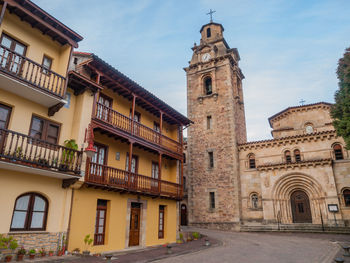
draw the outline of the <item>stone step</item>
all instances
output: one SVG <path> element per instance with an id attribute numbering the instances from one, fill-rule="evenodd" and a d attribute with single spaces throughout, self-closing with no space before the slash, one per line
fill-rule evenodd
<path id="1" fill-rule="evenodd" d="M 350 228 L 348 227 L 332 227 L 326 226 L 323 230 L 321 225 L 307 224 L 299 224 L 285 225 L 283 224 L 278 227 L 278 225 L 242 225 L 240 229 L 240 231 L 245 232 L 278 232 L 315 232 L 320 233 L 324 232 L 331 233 L 340 233 L 344 234 L 349 233 L 350 235 Z"/>

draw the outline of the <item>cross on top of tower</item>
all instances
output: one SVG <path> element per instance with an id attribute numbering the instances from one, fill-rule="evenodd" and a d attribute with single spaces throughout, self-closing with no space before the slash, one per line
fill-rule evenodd
<path id="1" fill-rule="evenodd" d="M 217 12 L 216 11 L 211 9 L 210 10 L 207 14 L 208 15 L 210 15 L 210 22 L 213 22 L 212 17 L 213 13 Z"/>
<path id="2" fill-rule="evenodd" d="M 300 106 L 303 106 L 306 101 L 302 99 L 298 102 L 302 105 Z"/>

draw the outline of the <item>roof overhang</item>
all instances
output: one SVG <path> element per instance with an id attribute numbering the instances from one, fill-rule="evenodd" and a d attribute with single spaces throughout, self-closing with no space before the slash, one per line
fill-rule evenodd
<path id="1" fill-rule="evenodd" d="M 130 95 L 135 94 L 139 98 L 147 102 L 152 105 L 155 109 L 164 113 L 174 122 L 181 124 L 185 126 L 194 123 L 183 115 L 164 102 L 153 94 L 145 89 L 122 73 L 94 54 L 93 53 L 77 52 L 73 52 L 74 55 L 90 56 L 91 58 L 80 64 L 90 66 L 98 70 L 100 74 L 105 76 L 124 87 Z"/>
<path id="2" fill-rule="evenodd" d="M 0 3 L 1 5 L 5 5 L 9 12 L 14 14 L 18 16 L 21 20 L 27 22 L 33 27 L 38 29 L 44 34 L 50 36 L 53 40 L 57 41 L 62 45 L 68 44 L 76 48 L 78 47 L 78 42 L 84 38 L 72 30 L 29 0 L 1 0 Z"/>

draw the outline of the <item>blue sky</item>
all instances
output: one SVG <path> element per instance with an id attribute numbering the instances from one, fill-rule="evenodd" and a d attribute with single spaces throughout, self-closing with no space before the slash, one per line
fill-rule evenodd
<path id="1" fill-rule="evenodd" d="M 257 140 L 271 137 L 267 118 L 289 106 L 299 105 L 299 101 L 303 99 L 308 103 L 322 101 L 333 102 L 333 95 L 338 86 L 335 73 L 338 59 L 342 56 L 345 48 L 350 46 L 350 0 L 235 0 L 196 0 L 190 1 L 176 0 L 106 0 L 102 1 L 82 0 L 34 0 L 35 3 L 84 37 L 78 50 L 93 52 L 182 113 L 186 115 L 186 76 L 183 68 L 187 66 L 192 54 L 191 48 L 194 42 L 199 43 L 201 26 L 209 22 L 209 18 L 206 14 L 210 8 L 215 9 L 214 20 L 225 27 L 224 36 L 230 47 L 238 48 L 241 57 L 240 66 L 246 78 L 243 82 L 248 139 Z"/>

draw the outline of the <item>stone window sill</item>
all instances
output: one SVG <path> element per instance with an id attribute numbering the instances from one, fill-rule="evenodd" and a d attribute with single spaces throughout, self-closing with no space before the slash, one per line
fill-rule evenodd
<path id="1" fill-rule="evenodd" d="M 213 97 L 216 102 L 218 95 L 218 93 L 213 93 L 209 95 L 200 96 L 196 99 L 198 100 L 200 104 L 202 104 L 204 99 Z"/>
<path id="2" fill-rule="evenodd" d="M 261 208 L 249 208 L 250 211 L 263 211 L 263 209 Z"/>
<path id="3" fill-rule="evenodd" d="M 10 235 L 23 234 L 49 234 L 49 232 L 45 231 L 11 231 L 7 233 Z"/>

